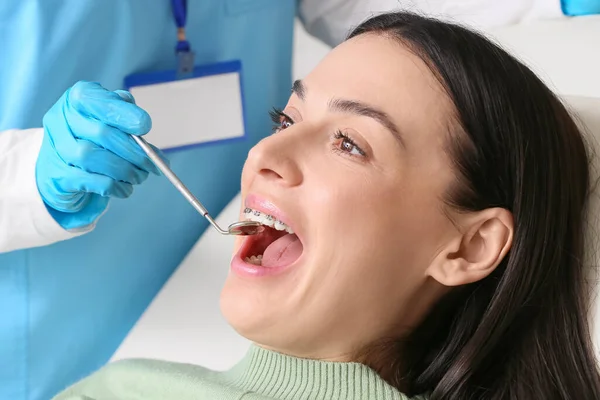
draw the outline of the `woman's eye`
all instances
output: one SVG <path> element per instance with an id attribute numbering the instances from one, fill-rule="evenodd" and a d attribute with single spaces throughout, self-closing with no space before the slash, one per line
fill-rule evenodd
<path id="1" fill-rule="evenodd" d="M 281 122 L 280 124 L 280 128 L 283 129 L 287 128 L 293 125 L 293 122 L 286 117 L 283 117 Z"/>
<path id="2" fill-rule="evenodd" d="M 341 144 L 342 150 L 343 150 L 349 153 L 357 155 L 361 155 L 360 151 L 357 147 L 356 145 L 355 145 L 347 139 L 343 139 Z"/>
<path id="3" fill-rule="evenodd" d="M 367 155 L 349 136 L 339 130 L 335 132 L 335 137 L 338 143 L 337 146 L 339 151 L 350 154 L 349 155 L 363 157 Z"/>
<path id="4" fill-rule="evenodd" d="M 273 127 L 273 133 L 278 132 L 287 128 L 293 125 L 294 121 L 286 114 L 282 111 L 274 108 L 269 113 L 272 121 L 275 125 Z"/>

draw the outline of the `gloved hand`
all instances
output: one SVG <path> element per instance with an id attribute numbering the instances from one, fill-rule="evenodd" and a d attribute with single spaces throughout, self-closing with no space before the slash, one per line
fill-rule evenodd
<path id="1" fill-rule="evenodd" d="M 95 222 L 105 210 L 111 197 L 126 198 L 132 194 L 133 186 L 144 182 L 150 173 L 160 174 L 158 170 L 130 135 L 144 135 L 151 129 L 151 118 L 144 110 L 136 106 L 132 95 L 124 91 L 111 92 L 96 83 L 82 81 L 69 88 L 43 118 L 44 137 L 36 165 L 36 179 L 39 192 L 53 218 L 66 230 L 85 227 Z"/>

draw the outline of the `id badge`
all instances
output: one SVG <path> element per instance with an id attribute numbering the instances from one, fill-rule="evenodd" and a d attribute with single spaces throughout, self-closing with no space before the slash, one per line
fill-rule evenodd
<path id="1" fill-rule="evenodd" d="M 152 130 L 144 137 L 152 144 L 164 151 L 174 151 L 216 142 L 245 139 L 246 134 L 244 112 L 241 70 L 241 62 L 237 61 L 226 62 L 194 67 L 184 78 L 175 70 L 136 74 L 128 76 L 125 80 L 125 87 L 134 96 L 136 104 L 148 112 L 152 120 Z"/>

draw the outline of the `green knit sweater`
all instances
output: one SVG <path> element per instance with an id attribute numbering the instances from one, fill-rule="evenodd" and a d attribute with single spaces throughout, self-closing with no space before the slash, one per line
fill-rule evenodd
<path id="1" fill-rule="evenodd" d="M 295 358 L 253 346 L 241 362 L 227 372 L 214 372 L 198 366 L 150 360 L 129 360 L 112 363 L 58 395 L 54 400 L 205 400 L 309 400 L 313 399 L 334 400 L 409 400 L 404 395 L 381 379 L 376 372 L 361 364 L 351 363 L 328 362 Z"/>

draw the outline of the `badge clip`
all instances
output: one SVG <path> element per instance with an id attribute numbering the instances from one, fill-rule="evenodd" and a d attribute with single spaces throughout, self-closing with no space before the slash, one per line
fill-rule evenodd
<path id="1" fill-rule="evenodd" d="M 194 64 L 195 54 L 191 51 L 177 52 L 177 65 L 178 63 L 177 72 L 177 78 L 182 79 L 189 78 L 193 76 L 194 68 Z"/>

